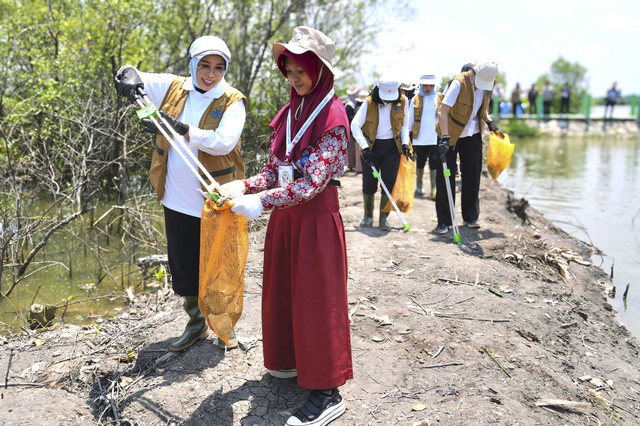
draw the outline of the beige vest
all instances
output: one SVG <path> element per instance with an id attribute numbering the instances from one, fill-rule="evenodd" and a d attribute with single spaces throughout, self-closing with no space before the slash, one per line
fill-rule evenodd
<path id="1" fill-rule="evenodd" d="M 457 75 L 454 79 L 460 81 L 460 93 L 454 106 L 449 110 L 448 119 L 448 131 L 450 138 L 450 145 L 454 146 L 471 117 L 473 109 L 474 97 L 474 91 L 470 76 L 471 70 Z M 487 111 L 491 95 L 491 91 L 485 90 L 482 104 L 477 113 L 477 119 L 480 125 L 481 133 L 484 125 L 484 118 Z M 441 101 L 445 95 L 437 94 L 437 108 L 439 116 Z M 442 134 L 439 119 L 436 123 L 436 132 L 440 137 Z M 448 83 L 450 85 L 453 80 Z"/>
<path id="2" fill-rule="evenodd" d="M 209 154 L 198 150 L 198 159 L 217 182 L 223 184 L 238 179 L 244 179 L 245 168 L 241 154 L 241 141 L 239 141 L 230 153 L 218 156 Z M 247 108 L 247 99 L 242 93 L 230 86 L 221 97 L 213 100 L 201 118 L 198 127 L 207 130 L 216 130 L 223 115 L 227 108 L 241 99 Z M 156 192 L 159 201 L 163 198 L 165 181 L 167 172 L 167 151 L 170 147 L 170 143 L 161 135 L 158 135 L 155 141 L 150 170 L 150 180 Z M 184 107 L 188 94 L 182 87 L 186 78 L 180 76 L 172 82 L 162 102 L 160 109 L 174 117 L 179 117 Z M 209 180 L 201 173 L 204 180 Z"/>
<path id="3" fill-rule="evenodd" d="M 367 110 L 365 122 L 362 128 L 363 133 L 367 141 L 370 148 L 372 149 L 376 138 L 379 121 L 379 109 L 377 104 L 373 101 L 371 96 L 366 97 L 367 106 Z M 399 153 L 402 154 L 402 144 L 401 131 L 404 120 L 404 108 L 407 98 L 402 94 L 400 100 L 392 105 L 390 116 L 390 121 L 395 142 Z"/>
<path id="4" fill-rule="evenodd" d="M 412 135 L 414 140 L 417 139 L 419 134 L 422 114 L 423 110 L 423 97 L 419 93 L 414 96 L 414 123 L 412 129 Z"/>

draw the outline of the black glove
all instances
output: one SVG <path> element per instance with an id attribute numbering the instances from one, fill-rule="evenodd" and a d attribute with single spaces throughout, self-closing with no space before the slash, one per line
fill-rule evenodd
<path id="1" fill-rule="evenodd" d="M 361 156 L 364 162 L 369 163 L 373 160 L 373 156 L 371 151 L 369 147 L 365 147 L 367 148 L 361 149 Z"/>
<path id="2" fill-rule="evenodd" d="M 130 67 L 124 69 L 121 73 L 113 77 L 118 95 L 122 96 L 126 96 L 128 100 L 132 103 L 136 101 L 136 95 L 138 88 L 144 89 L 144 84 L 137 72 L 134 68 Z"/>
<path id="3" fill-rule="evenodd" d="M 450 136 L 446 135 L 448 136 L 442 136 L 438 141 L 437 148 L 439 156 L 440 154 L 441 161 L 445 162 L 446 160 L 446 155 L 449 150 L 450 144 Z"/>
<path id="4" fill-rule="evenodd" d="M 402 152 L 407 158 L 411 158 L 411 149 L 409 145 L 407 144 L 403 144 L 402 147 Z"/>
<path id="5" fill-rule="evenodd" d="M 180 135 L 186 134 L 189 130 L 189 125 L 186 124 L 179 121 L 165 112 L 161 111 L 159 112 L 162 116 L 173 129 Z M 153 122 L 150 118 L 145 118 L 141 120 L 143 125 L 146 127 L 143 131 L 150 133 L 157 134 L 161 133 L 157 126 Z M 170 131 L 163 126 L 165 131 L 170 134 Z M 162 123 L 158 119 L 158 122 Z"/>
<path id="6" fill-rule="evenodd" d="M 488 121 L 487 124 L 490 131 L 495 133 L 499 135 L 502 138 L 504 138 L 504 134 L 503 133 L 496 125 L 493 121 Z"/>

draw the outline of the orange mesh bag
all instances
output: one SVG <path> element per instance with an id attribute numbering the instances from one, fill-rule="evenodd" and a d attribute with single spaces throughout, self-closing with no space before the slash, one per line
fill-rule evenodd
<path id="1" fill-rule="evenodd" d="M 237 215 L 230 210 L 231 206 L 227 201 L 223 206 L 219 207 L 212 200 L 207 200 L 203 208 L 201 218 L 201 234 L 199 272 L 199 307 L 209 326 L 221 340 L 227 344 L 234 328 L 242 313 L 243 305 L 243 294 L 244 274 L 248 253 L 248 221 L 245 217 Z"/>
<path id="2" fill-rule="evenodd" d="M 415 182 L 415 171 L 416 167 L 415 163 L 409 159 L 404 155 L 401 155 L 401 161 L 399 167 L 397 176 L 391 195 L 401 212 L 406 213 L 410 213 L 414 202 Z M 390 212 L 392 208 L 391 202 L 388 202 L 383 209 L 384 212 Z"/>
<path id="3" fill-rule="evenodd" d="M 491 132 L 489 142 L 489 147 L 487 161 L 487 168 L 493 179 L 496 180 L 503 170 L 509 167 L 512 155 L 516 146 L 511 143 L 508 134 L 504 133 L 504 139 L 494 132 Z"/>

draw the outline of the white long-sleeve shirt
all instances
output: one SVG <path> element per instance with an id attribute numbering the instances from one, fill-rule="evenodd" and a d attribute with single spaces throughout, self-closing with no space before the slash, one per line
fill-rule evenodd
<path id="1" fill-rule="evenodd" d="M 379 118 L 376 139 L 393 139 L 394 137 L 390 119 L 391 111 L 394 104 L 390 103 L 386 103 L 382 105 L 378 105 L 378 114 Z M 366 121 L 367 107 L 367 102 L 363 102 L 354 117 L 351 123 L 351 130 L 354 138 L 362 149 L 369 147 L 362 131 L 362 127 Z M 408 124 L 409 118 L 409 107 L 410 101 L 406 100 L 404 107 L 404 118 L 401 133 L 402 144 L 409 144 L 409 128 Z"/>
<path id="2" fill-rule="evenodd" d="M 183 111 L 177 119 L 182 122 L 189 125 L 189 140 L 181 138 L 197 158 L 199 149 L 211 155 L 226 155 L 234 149 L 240 138 L 246 118 L 246 113 L 244 102 L 239 101 L 230 106 L 224 113 L 216 130 L 206 130 L 198 128 L 201 117 L 212 101 L 222 96 L 230 85 L 223 79 L 214 87 L 203 93 L 196 91 L 190 76 L 184 83 L 183 88 L 189 91 Z M 174 148 L 169 148 L 167 174 L 165 182 L 165 191 L 161 203 L 168 208 L 191 216 L 200 217 L 204 200 L 200 191 L 200 182 Z M 159 108 L 172 82 L 177 76 L 170 74 L 162 74 L 146 73 L 137 71 L 144 83 L 144 89 L 154 105 Z M 187 157 L 190 163 L 198 170 L 194 161 Z"/>
<path id="3" fill-rule="evenodd" d="M 424 96 L 417 94 L 415 96 L 423 96 L 423 107 L 420 123 L 420 128 L 417 139 L 415 136 L 412 142 L 414 146 L 437 145 L 437 134 L 435 128 L 437 119 L 436 100 L 436 93 L 434 90 L 430 95 Z M 412 129 L 415 121 L 415 112 L 414 101 L 410 102 L 408 129 Z"/>

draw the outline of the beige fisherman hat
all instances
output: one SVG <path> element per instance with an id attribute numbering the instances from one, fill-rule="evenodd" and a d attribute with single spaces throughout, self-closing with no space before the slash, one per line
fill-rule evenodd
<path id="1" fill-rule="evenodd" d="M 357 95 L 359 91 L 360 93 L 361 88 L 357 85 L 355 84 L 351 84 L 347 90 L 347 95 Z"/>
<path id="2" fill-rule="evenodd" d="M 356 94 L 356 102 L 364 102 L 369 94 L 368 90 L 362 89 Z"/>
<path id="3" fill-rule="evenodd" d="M 272 49 L 274 58 L 277 62 L 279 56 L 285 49 L 295 54 L 300 54 L 311 51 L 323 62 L 336 78 L 341 72 L 333 67 L 331 63 L 335 50 L 335 45 L 334 41 L 322 32 L 306 26 L 295 27 L 292 33 L 292 37 L 289 43 L 284 44 L 280 43 L 275 43 Z"/>

